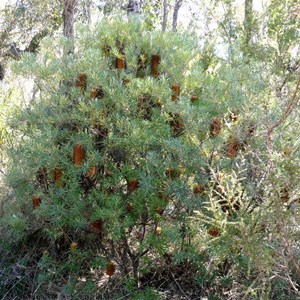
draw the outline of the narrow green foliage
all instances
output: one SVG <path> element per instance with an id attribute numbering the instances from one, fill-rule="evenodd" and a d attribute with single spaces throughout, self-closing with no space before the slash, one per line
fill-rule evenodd
<path id="1" fill-rule="evenodd" d="M 64 58 L 63 49 L 68 41 L 61 37 L 54 40 L 43 39 L 39 55 L 26 54 L 14 67 L 15 72 L 36 80 L 40 90 L 37 99 L 25 110 L 20 109 L 8 122 L 17 138 L 11 147 L 7 147 L 8 163 L 7 183 L 14 192 L 2 222 L 16 245 L 39 241 L 41 246 L 35 259 L 40 271 L 35 278 L 41 292 L 51 280 L 64 286 L 65 294 L 71 297 L 87 297 L 95 292 L 114 290 L 115 295 L 124 294 L 132 299 L 159 299 L 160 295 L 150 287 L 166 277 L 178 284 L 177 275 L 185 287 L 198 286 L 207 288 L 207 292 L 200 292 L 194 297 L 206 296 L 211 299 L 227 295 L 226 287 L 238 282 L 242 288 L 235 293 L 245 299 L 266 299 L 271 295 L 273 275 L 286 260 L 276 249 L 281 249 L 280 240 L 287 232 L 297 235 L 296 223 L 291 223 L 292 215 L 286 206 L 292 203 L 290 189 L 298 189 L 298 144 L 284 154 L 291 159 L 285 159 L 280 152 L 288 149 L 289 138 L 292 134 L 292 121 L 281 126 L 287 132 L 274 134 L 273 149 L 266 143 L 265 132 L 274 121 L 280 118 L 282 111 L 270 85 L 275 79 L 261 61 L 242 60 L 239 44 L 232 44 L 230 62 L 207 58 L 187 36 L 174 33 L 149 32 L 143 22 L 105 19 L 91 31 L 83 26 L 78 26 L 74 53 Z M 142 286 L 146 282 L 149 288 Z"/>

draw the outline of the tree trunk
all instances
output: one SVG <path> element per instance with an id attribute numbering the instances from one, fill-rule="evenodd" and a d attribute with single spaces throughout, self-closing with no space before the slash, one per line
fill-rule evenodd
<path id="1" fill-rule="evenodd" d="M 128 6 L 127 7 L 127 11 L 129 15 L 135 15 L 140 14 L 140 1 L 136 0 L 129 0 Z"/>
<path id="2" fill-rule="evenodd" d="M 250 45 L 252 36 L 252 28 L 253 6 L 253 0 L 245 0 L 245 10 L 244 23 L 245 41 L 245 45 L 248 46 Z"/>
<path id="3" fill-rule="evenodd" d="M 5 75 L 4 71 L 4 68 L 0 63 L 0 80 L 1 82 L 4 78 L 4 73 Z"/>
<path id="4" fill-rule="evenodd" d="M 162 27 L 162 31 L 165 32 L 167 27 L 168 15 L 168 0 L 163 0 L 163 14 Z"/>
<path id="5" fill-rule="evenodd" d="M 11 44 L 9 49 L 4 53 L 3 57 L 9 57 L 15 60 L 19 60 L 21 58 L 21 54 L 25 52 L 29 52 L 34 53 L 37 51 L 40 41 L 46 36 L 47 36 L 49 32 L 48 29 L 46 29 L 39 32 L 31 39 L 31 40 L 28 46 L 27 46 L 25 50 L 22 50 L 16 46 L 15 42 Z M 4 63 L 0 63 L 0 81 L 4 80 L 4 76 L 5 64 Z M 5 62 L 6 58 L 4 61 Z"/>
<path id="6" fill-rule="evenodd" d="M 184 0 L 176 0 L 174 7 L 173 17 L 172 30 L 173 31 L 175 32 L 177 30 L 178 16 L 179 9 L 181 8 L 183 1 Z"/>
<path id="7" fill-rule="evenodd" d="M 63 2 L 63 35 L 68 38 L 72 40 L 74 39 L 74 16 L 76 4 L 77 0 L 62 0 Z M 69 54 L 74 52 L 74 49 L 73 40 L 71 45 L 67 50 L 66 48 L 64 53 Z"/>
<path id="8" fill-rule="evenodd" d="M 74 14 L 76 2 L 76 0 L 63 0 L 63 35 L 68 38 L 73 38 L 74 36 L 74 25 L 73 27 L 74 21 Z"/>
<path id="9" fill-rule="evenodd" d="M 85 21 L 88 25 L 89 27 L 91 23 L 91 9 L 92 1 L 90 0 L 85 0 L 84 5 L 84 13 Z"/>

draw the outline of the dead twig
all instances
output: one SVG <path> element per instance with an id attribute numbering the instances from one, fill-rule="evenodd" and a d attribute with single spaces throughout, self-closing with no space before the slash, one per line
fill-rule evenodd
<path id="1" fill-rule="evenodd" d="M 181 292 L 187 299 L 190 299 L 190 297 L 188 297 L 188 296 L 184 291 L 174 276 L 172 272 L 170 272 L 171 275 L 174 281 Z"/>

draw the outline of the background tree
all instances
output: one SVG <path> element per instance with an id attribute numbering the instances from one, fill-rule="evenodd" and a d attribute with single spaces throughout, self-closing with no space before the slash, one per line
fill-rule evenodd
<path id="1" fill-rule="evenodd" d="M 245 43 L 248 48 L 250 45 L 251 38 L 252 34 L 251 33 L 253 29 L 252 18 L 253 20 L 253 0 L 245 0 L 245 10 L 244 23 L 245 39 Z"/>
<path id="2" fill-rule="evenodd" d="M 129 14 L 139 14 L 141 12 L 141 8 L 140 6 L 141 2 L 138 0 L 129 0 L 128 7 L 127 5 L 127 10 Z"/>
<path id="3" fill-rule="evenodd" d="M 162 27 L 162 31 L 165 32 L 167 27 L 168 17 L 168 0 L 163 0 L 163 12 Z"/>
<path id="4" fill-rule="evenodd" d="M 176 0 L 174 6 L 173 18 L 172 27 L 172 31 L 176 31 L 177 29 L 178 17 L 179 9 L 181 8 L 183 1 L 184 0 Z"/>
<path id="5" fill-rule="evenodd" d="M 63 19 L 63 35 L 68 38 L 73 39 L 74 37 L 74 14 L 77 0 L 63 0 L 63 15 L 62 13 Z"/>
<path id="6" fill-rule="evenodd" d="M 27 1 L 17 2 L 14 4 L 7 4 L 1 12 L 0 49 L 0 63 L 3 69 L 5 68 L 5 64 L 8 58 L 19 59 L 21 54 L 24 52 L 35 52 L 41 39 L 46 36 L 53 33 L 59 28 L 62 21 L 61 14 L 61 8 L 60 1 L 52 1 L 48 3 L 36 0 L 37 1 Z"/>

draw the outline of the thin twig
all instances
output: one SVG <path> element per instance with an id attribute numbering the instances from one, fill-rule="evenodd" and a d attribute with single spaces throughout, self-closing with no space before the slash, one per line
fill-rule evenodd
<path id="1" fill-rule="evenodd" d="M 291 246 L 289 242 L 288 241 L 287 239 L 286 241 L 286 248 L 288 255 L 289 258 L 292 262 L 294 266 L 299 277 L 300 277 L 300 267 L 292 252 Z"/>
<path id="2" fill-rule="evenodd" d="M 189 299 L 190 299 L 186 293 L 184 292 L 182 288 L 178 282 L 175 278 L 172 272 L 170 272 L 171 275 L 174 281 L 184 296 L 188 298 Z"/>
<path id="3" fill-rule="evenodd" d="M 6 295 L 7 297 L 11 291 L 26 277 L 31 273 L 32 273 L 32 270 L 31 270 L 28 272 L 17 281 L 4 295 L 1 299 L 1 300 L 5 300 L 6 299 Z"/>
<path id="4" fill-rule="evenodd" d="M 272 138 L 272 134 L 274 130 L 284 122 L 289 116 L 292 112 L 294 108 L 295 108 L 299 101 L 299 99 L 297 99 L 297 95 L 300 85 L 300 73 L 299 75 L 296 86 L 291 99 L 288 104 L 285 110 L 279 120 L 276 122 L 268 129 L 267 134 L 267 144 L 269 149 L 271 149 Z"/>
<path id="5" fill-rule="evenodd" d="M 295 285 L 295 284 L 292 280 L 289 274 L 287 274 L 287 278 L 289 283 L 293 289 L 295 293 L 299 296 L 300 296 L 300 292 Z"/>

